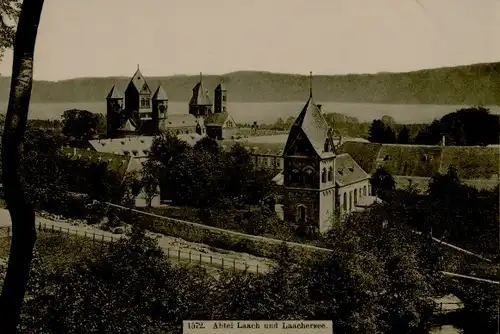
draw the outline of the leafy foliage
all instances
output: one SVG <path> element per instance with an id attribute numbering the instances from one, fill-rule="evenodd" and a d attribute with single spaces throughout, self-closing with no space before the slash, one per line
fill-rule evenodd
<path id="1" fill-rule="evenodd" d="M 396 182 L 390 173 L 388 173 L 386 169 L 380 166 L 371 177 L 370 181 L 372 188 L 373 193 L 377 196 L 383 199 L 387 198 L 393 190 L 394 192 Z"/>
<path id="2" fill-rule="evenodd" d="M 1 62 L 5 50 L 12 47 L 14 41 L 16 26 L 17 21 L 19 17 L 22 1 L 20 0 L 0 0 L 0 60 Z"/>

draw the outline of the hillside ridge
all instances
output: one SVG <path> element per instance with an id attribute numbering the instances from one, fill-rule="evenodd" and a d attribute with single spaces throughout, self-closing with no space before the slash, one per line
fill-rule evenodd
<path id="1" fill-rule="evenodd" d="M 495 105 L 500 104 L 500 62 L 496 62 L 426 69 L 406 72 L 383 72 L 370 74 L 314 75 L 314 98 L 326 102 L 352 102 L 375 103 Z M 309 82 L 307 74 L 278 73 L 263 71 L 250 71 L 242 70 L 219 75 L 209 74 L 204 76 L 205 87 L 212 92 L 222 78 L 228 89 L 228 102 L 268 102 L 301 101 L 307 97 Z M 35 80 L 32 95 L 32 102 L 99 102 L 104 100 L 111 87 L 116 84 L 118 89 L 124 90 L 130 78 L 121 76 L 95 77 L 77 78 L 57 81 Z M 172 75 L 170 76 L 147 76 L 148 83 L 153 91 L 160 82 L 164 87 L 171 101 L 188 102 L 194 85 L 199 81 L 199 75 Z M 10 77 L 0 76 L 0 101 L 7 101 L 10 85 Z"/>

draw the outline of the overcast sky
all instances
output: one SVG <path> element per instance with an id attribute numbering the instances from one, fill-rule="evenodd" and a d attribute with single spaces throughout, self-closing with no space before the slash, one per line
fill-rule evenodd
<path id="1" fill-rule="evenodd" d="M 307 74 L 310 70 L 317 74 L 369 73 L 384 71 L 408 71 L 417 69 L 495 61 L 500 61 L 500 0 L 420 0 L 426 10 L 420 7 L 415 0 L 46 0 L 39 31 L 35 57 L 35 79 L 56 80 L 78 77 L 132 75 L 139 63 L 144 76 L 205 73 L 220 74 L 238 70 L 256 70 Z M 13 56 L 9 51 L 0 66 L 0 74 L 9 75 Z"/>

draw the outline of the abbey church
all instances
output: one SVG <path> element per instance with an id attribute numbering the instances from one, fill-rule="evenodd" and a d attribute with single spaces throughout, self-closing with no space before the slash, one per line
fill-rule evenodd
<path id="1" fill-rule="evenodd" d="M 168 109 L 168 96 L 161 84 L 152 92 L 146 80 L 138 68 L 131 79 L 123 95 L 114 85 L 106 97 L 107 111 L 107 137 L 111 139 L 135 136 L 153 136 L 163 132 L 169 132 L 175 134 L 196 134 L 200 136 L 208 136 L 215 139 L 221 139 L 225 136 L 230 136 L 231 131 L 236 127 L 236 123 L 228 111 L 227 104 L 227 90 L 222 81 L 214 91 L 214 105 L 203 83 L 203 78 L 201 74 L 199 82 L 192 88 L 192 96 L 188 106 L 188 114 L 169 114 Z"/>

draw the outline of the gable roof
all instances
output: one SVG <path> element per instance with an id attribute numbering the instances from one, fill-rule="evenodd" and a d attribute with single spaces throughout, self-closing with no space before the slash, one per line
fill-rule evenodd
<path id="1" fill-rule="evenodd" d="M 196 117 L 190 114 L 171 114 L 167 116 L 167 128 L 188 127 L 196 127 L 197 123 L 196 121 Z"/>
<path id="2" fill-rule="evenodd" d="M 113 86 L 109 92 L 107 96 L 107 99 L 123 99 L 123 95 L 119 92 L 115 85 L 113 85 Z"/>
<path id="3" fill-rule="evenodd" d="M 90 150 L 73 148 L 68 147 L 64 147 L 62 150 L 62 154 L 68 158 L 73 159 L 80 159 L 85 160 L 96 163 L 102 162 L 106 163 L 108 168 L 123 177 L 130 168 L 131 157 L 123 155 L 104 152 L 98 152 Z"/>
<path id="4" fill-rule="evenodd" d="M 127 119 L 125 123 L 118 129 L 119 131 L 128 132 L 134 132 L 136 131 L 136 127 L 133 124 L 130 119 Z"/>
<path id="5" fill-rule="evenodd" d="M 160 83 L 154 94 L 152 98 L 152 100 L 162 101 L 168 101 L 168 97 L 166 93 L 161 84 Z"/>
<path id="6" fill-rule="evenodd" d="M 138 93 L 149 94 L 151 94 L 151 91 L 144 77 L 138 68 L 137 70 L 132 77 L 127 88 L 127 91 L 130 87 L 134 87 Z"/>
<path id="7" fill-rule="evenodd" d="M 289 134 L 285 147 L 285 152 L 287 152 L 293 145 L 296 139 L 300 135 L 301 131 L 306 137 L 315 151 L 319 156 L 323 155 L 323 150 L 325 142 L 329 137 L 331 141 L 331 130 L 313 99 L 311 95 L 297 118 L 291 128 Z"/>
<path id="8" fill-rule="evenodd" d="M 368 179 L 369 175 L 363 170 L 349 154 L 341 154 L 336 156 L 335 165 L 335 179 L 337 186 L 341 187 L 364 180 Z"/>
<path id="9" fill-rule="evenodd" d="M 189 103 L 189 105 L 201 105 L 205 106 L 212 105 L 212 103 L 207 91 L 205 89 L 203 83 L 203 81 L 200 77 L 200 82 L 196 84 L 192 90 L 193 94 Z"/>
<path id="10" fill-rule="evenodd" d="M 227 112 L 221 112 L 219 113 L 209 113 L 205 120 L 205 125 L 217 125 L 222 126 L 226 121 L 229 117 L 231 119 L 234 124 L 234 120 L 231 115 Z"/>
<path id="11" fill-rule="evenodd" d="M 145 156 L 149 151 L 153 141 L 154 136 L 140 136 L 136 137 L 108 139 L 89 140 L 89 142 L 95 151 L 108 153 L 121 154 L 128 156 Z"/>

